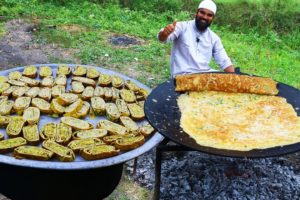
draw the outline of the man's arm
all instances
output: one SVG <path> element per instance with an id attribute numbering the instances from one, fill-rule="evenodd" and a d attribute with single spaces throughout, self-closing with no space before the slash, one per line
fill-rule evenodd
<path id="1" fill-rule="evenodd" d="M 168 24 L 164 29 L 165 30 L 160 31 L 158 35 L 158 38 L 160 42 L 165 42 L 170 34 L 174 32 L 176 27 L 176 22 L 175 20 L 172 24 Z"/>
<path id="2" fill-rule="evenodd" d="M 213 56 L 216 62 L 219 66 L 220 68 L 224 70 L 224 72 L 235 72 L 234 67 L 232 63 L 230 58 L 228 56 L 225 50 L 220 38 L 216 35 L 215 34 L 214 40 L 215 40 L 213 48 Z"/>

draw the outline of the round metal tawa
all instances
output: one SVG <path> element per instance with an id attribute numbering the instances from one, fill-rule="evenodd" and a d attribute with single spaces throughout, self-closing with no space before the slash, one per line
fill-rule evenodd
<path id="1" fill-rule="evenodd" d="M 163 136 L 162 136 L 157 132 L 151 136 L 147 139 L 143 145 L 133 150 L 127 152 L 123 152 L 116 156 L 104 159 L 92 161 L 86 161 L 77 154 L 75 161 L 71 162 L 61 162 L 56 160 L 50 161 L 39 161 L 24 159 L 17 159 L 13 157 L 9 154 L 4 154 L 0 155 L 0 163 L 6 164 L 26 167 L 47 169 L 64 170 L 68 170 L 89 169 L 96 168 L 105 167 L 118 164 L 123 163 L 134 158 L 139 156 L 145 153 L 153 148 L 163 140 Z M 130 80 L 137 84 L 138 86 L 147 90 L 150 90 L 150 88 L 135 80 L 126 76 L 121 74 L 114 71 L 92 66 L 81 65 L 79 66 L 92 67 L 99 71 L 99 72 L 111 75 L 117 75 L 126 80 Z M 39 126 L 39 130 L 43 124 L 51 122 L 55 122 L 56 123 L 60 121 L 60 118 L 53 118 L 49 116 L 42 114 L 40 119 Z M 8 76 L 9 73 L 13 71 L 18 71 L 22 72 L 24 69 L 24 67 L 19 67 L 8 70 L 0 71 L 0 76 Z M 54 78 L 56 74 L 56 68 L 61 64 L 37 64 L 36 67 L 47 66 L 52 67 Z M 94 119 L 87 117 L 83 120 L 90 122 L 95 126 L 98 121 L 106 118 L 104 117 L 98 116 Z M 67 91 L 70 87 L 71 78 L 68 78 Z M 78 65 L 72 64 L 62 64 L 67 66 L 74 67 Z M 5 133 L 5 129 L 0 130 L 0 131 Z M 4 136 L 7 138 L 7 135 Z M 139 123 L 143 123 L 143 121 Z"/>
<path id="2" fill-rule="evenodd" d="M 166 137 L 178 144 L 191 148 L 191 149 L 211 154 L 230 157 L 244 157 L 255 158 L 277 156 L 292 153 L 300 150 L 300 143 L 293 144 L 284 146 L 280 146 L 266 149 L 258 149 L 247 151 L 241 151 L 220 149 L 202 146 L 196 143 L 196 141 L 187 134 L 183 130 L 180 126 L 180 122 L 181 114 L 177 104 L 177 98 L 182 93 L 175 92 L 175 79 L 170 79 L 152 90 L 145 103 L 145 114 L 151 125 L 158 131 Z M 291 104 L 296 111 L 299 117 L 300 113 L 300 91 L 292 87 L 282 83 L 278 83 L 277 87 L 279 91 L 278 95 L 287 99 L 287 102 Z"/>

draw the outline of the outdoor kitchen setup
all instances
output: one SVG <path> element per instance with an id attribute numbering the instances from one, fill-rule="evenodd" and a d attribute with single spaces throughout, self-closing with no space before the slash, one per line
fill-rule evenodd
<path id="1" fill-rule="evenodd" d="M 300 151 L 299 143 L 292 144 L 263 149 L 255 149 L 248 151 L 229 150 L 200 145 L 182 129 L 180 122 L 182 114 L 178 105 L 178 99 L 182 92 L 176 92 L 176 84 L 175 79 L 171 79 L 159 85 L 151 91 L 148 87 L 135 80 L 116 72 L 97 67 L 81 65 L 81 69 L 92 68 L 108 77 L 118 76 L 123 80 L 134 84 L 144 92 L 148 90 L 147 98 L 142 98 L 139 92 L 133 92 L 134 96 L 139 96 L 143 101 L 139 107 L 143 109 L 145 116 L 132 115 L 135 122 L 130 121 L 131 126 L 127 127 L 125 123 L 112 115 L 106 114 L 96 109 L 91 99 L 93 94 L 89 99 L 85 93 L 77 93 L 87 102 L 91 101 L 92 106 L 88 108 L 95 110 L 75 119 L 80 110 L 68 113 L 60 110 L 59 104 L 55 109 L 55 115 L 45 112 L 47 106 L 40 106 L 42 113 L 38 118 L 38 123 L 34 119 L 27 122 L 37 125 L 40 131 L 41 140 L 33 144 L 23 128 L 23 135 L 29 142 L 30 146 L 42 147 L 54 151 L 55 158 L 45 156 L 32 154 L 28 151 L 22 154 L 16 151 L 21 147 L 28 145 L 10 146 L 22 135 L 13 127 L 18 125 L 6 120 L 9 117 L 16 117 L 20 110 L 7 111 L 0 108 L 0 112 L 4 112 L 2 126 L 7 127 L 8 134 L 5 130 L 1 132 L 4 136 L 0 142 L 0 174 L 2 178 L 0 186 L 2 194 L 14 200 L 25 199 L 50 199 L 102 199 L 110 195 L 118 185 L 121 178 L 125 162 L 135 159 L 134 170 L 137 164 L 136 159 L 147 152 L 156 147 L 155 166 L 155 175 L 154 198 L 160 200 L 161 172 L 164 152 L 175 151 L 193 151 L 230 158 L 261 158 L 276 157 Z M 12 92 L 13 99 L 8 92 L 8 88 L 29 87 L 16 85 L 26 82 L 33 84 L 32 80 L 41 81 L 45 77 L 34 79 L 22 78 L 23 81 L 10 79 L 18 73 L 24 73 L 25 67 L 20 67 L 0 72 L 0 76 L 4 79 L 2 86 L 8 87 L 2 91 L 2 98 L 0 102 L 8 103 L 21 97 Z M 300 116 L 300 91 L 283 83 L 278 83 L 277 88 L 279 92 L 277 96 L 284 97 Z M 82 81 L 87 89 L 90 84 L 92 89 L 97 87 L 91 79 L 73 75 L 66 78 L 65 90 L 71 93 L 75 91 L 75 82 Z M 73 128 L 72 137 L 65 142 L 57 142 L 58 136 L 50 139 L 51 131 L 67 134 L 71 128 L 60 130 L 61 124 L 68 124 Z M 77 140 L 84 140 L 88 146 L 76 147 L 73 155 L 72 151 L 61 156 L 61 152 L 73 147 L 70 143 L 80 145 Z M 92 141 L 86 140 L 87 135 L 98 134 L 106 124 L 109 134 L 105 133 Z M 154 128 L 151 134 L 146 132 L 144 136 L 140 135 L 142 128 L 149 123 Z M 53 77 L 58 76 L 57 72 L 60 65 L 56 64 L 48 64 L 53 71 Z M 76 70 L 78 65 L 72 64 L 64 65 L 67 69 Z M 103 96 L 103 97 L 108 105 L 117 100 Z M 50 124 L 56 126 L 47 132 L 45 127 Z M 59 103 L 64 95 L 59 95 L 51 101 L 57 99 Z M 117 91 L 132 87 L 121 85 Z M 130 104 L 135 104 L 138 100 L 127 100 Z M 110 87 L 110 82 L 98 87 Z M 113 149 L 101 154 L 99 151 L 105 151 L 108 147 Z M 33 65 L 38 69 L 47 65 Z M 122 139 L 131 145 L 122 145 Z M 133 93 L 126 93 L 124 100 Z M 72 106 L 65 106 L 65 109 L 72 109 Z M 64 140 L 68 137 L 64 136 L 59 139 Z M 98 146 L 106 148 L 98 150 Z M 119 150 L 112 147 L 116 145 Z M 2 141 L 13 141 L 8 143 Z"/>

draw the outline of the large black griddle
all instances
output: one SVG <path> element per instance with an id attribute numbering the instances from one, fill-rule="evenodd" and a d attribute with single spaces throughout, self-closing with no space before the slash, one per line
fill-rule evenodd
<path id="1" fill-rule="evenodd" d="M 191 149 L 211 154 L 230 157 L 242 157 L 257 158 L 277 156 L 286 154 L 293 153 L 300 150 L 300 143 L 289 145 L 276 147 L 265 149 L 257 149 L 249 151 L 241 151 L 220 149 L 202 146 L 198 144 L 186 133 L 183 130 L 180 126 L 180 120 L 181 114 L 177 104 L 177 98 L 182 93 L 175 92 L 175 79 L 170 79 L 152 90 L 145 103 L 145 113 L 147 118 L 153 127 L 164 136 L 178 144 L 182 145 Z M 292 87 L 282 83 L 278 83 L 277 87 L 279 91 L 278 97 L 279 96 L 286 98 L 288 103 L 292 105 L 296 111 L 298 116 L 300 115 L 300 91 Z"/>

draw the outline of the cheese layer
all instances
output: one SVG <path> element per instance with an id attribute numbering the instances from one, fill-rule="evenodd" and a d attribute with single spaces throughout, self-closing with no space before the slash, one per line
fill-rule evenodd
<path id="1" fill-rule="evenodd" d="M 180 124 L 184 131 L 192 137 L 199 145 L 222 149 L 245 151 L 256 149 L 264 149 L 272 147 L 288 145 L 300 142 L 300 117 L 298 117 L 292 106 L 286 102 L 286 99 L 276 96 L 259 95 L 242 93 L 230 93 L 211 91 L 205 91 L 201 92 L 192 92 L 180 95 L 177 100 L 181 115 Z"/>

